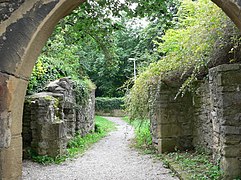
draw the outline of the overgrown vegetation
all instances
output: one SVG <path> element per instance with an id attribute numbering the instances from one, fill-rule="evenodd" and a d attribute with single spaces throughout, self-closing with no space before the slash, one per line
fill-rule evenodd
<path id="1" fill-rule="evenodd" d="M 177 93 L 181 95 L 187 91 L 195 92 L 195 83 L 198 79 L 203 77 L 207 71 L 208 67 L 222 62 L 215 62 L 218 61 L 222 61 L 222 58 L 216 59 L 218 53 L 222 54 L 226 59 L 226 63 L 234 62 L 239 59 L 234 52 L 238 46 L 238 40 L 239 34 L 236 28 L 221 10 L 208 0 L 200 0 L 196 1 L 188 0 L 183 0 L 178 10 L 177 17 L 174 21 L 175 25 L 174 27 L 167 30 L 164 36 L 160 37 L 159 41 L 155 41 L 159 53 L 163 55 L 159 61 L 151 64 L 145 71 L 140 74 L 129 94 L 128 93 L 126 104 L 132 118 L 136 118 L 143 119 L 147 118 L 149 103 L 149 90 L 157 88 L 161 81 L 167 81 L 170 74 L 175 77 L 175 81 L 180 81 L 182 85 Z"/>
<path id="2" fill-rule="evenodd" d="M 69 76 L 73 79 L 83 79 L 90 78 L 97 86 L 96 95 L 103 97 L 122 97 L 126 88 L 121 88 L 126 81 L 133 77 L 133 62 L 128 58 L 136 58 L 138 62 L 137 67 L 146 66 L 158 59 L 158 55 L 155 51 L 155 46 L 152 40 L 159 34 L 163 34 L 165 30 L 172 26 L 171 20 L 176 13 L 176 8 L 179 4 L 177 0 L 164 1 L 156 2 L 155 0 L 147 1 L 142 0 L 134 1 L 130 0 L 122 1 L 117 0 L 103 1 L 88 0 L 61 21 L 57 26 L 44 47 L 35 67 L 29 83 L 28 94 L 40 91 L 45 84 L 60 77 Z"/>
<path id="3" fill-rule="evenodd" d="M 77 79 L 75 80 L 74 91 L 76 95 L 76 104 L 78 105 L 82 105 L 86 104 L 89 99 L 91 92 L 92 91 L 96 89 L 95 83 L 94 85 L 93 82 L 87 78 L 83 79 Z"/>
<path id="4" fill-rule="evenodd" d="M 160 155 L 161 158 L 164 162 L 166 166 L 174 168 L 183 179 L 187 180 L 191 179 L 200 180 L 204 180 L 208 179 L 217 180 L 221 179 L 222 173 L 218 165 L 217 165 L 212 161 L 212 157 L 211 156 L 201 152 L 195 151 L 197 152 L 175 152 L 162 155 Z"/>
<path id="5" fill-rule="evenodd" d="M 142 150 L 146 152 L 149 152 L 153 150 L 152 142 L 152 138 L 150 130 L 150 120 L 131 120 L 127 117 L 124 117 L 123 120 L 127 122 L 129 124 L 133 126 L 135 130 L 135 134 L 134 145 L 135 147 Z"/>
<path id="6" fill-rule="evenodd" d="M 106 136 L 110 131 L 115 130 L 115 124 L 112 122 L 102 117 L 96 115 L 95 120 L 95 131 L 92 133 L 85 135 L 87 136 L 81 137 L 80 135 L 76 135 L 70 142 L 68 142 L 67 150 L 67 154 L 62 156 L 59 156 L 55 158 L 47 156 L 40 156 L 33 152 L 29 152 L 32 159 L 36 162 L 43 164 L 47 164 L 54 163 L 58 164 L 61 163 L 70 158 L 73 158 L 78 155 L 82 154 L 93 144 L 97 142 L 102 138 Z"/>
<path id="7" fill-rule="evenodd" d="M 179 151 L 170 153 L 162 154 L 158 154 L 156 150 L 152 144 L 152 138 L 150 130 L 150 120 L 130 120 L 127 116 L 122 119 L 131 125 L 135 128 L 135 138 L 133 143 L 134 147 L 138 148 L 143 152 L 147 154 L 152 154 L 163 161 L 165 166 L 166 166 L 177 172 L 179 176 L 180 176 L 186 180 L 187 179 L 204 180 L 208 179 L 217 180 L 221 178 L 222 174 L 220 168 L 213 160 L 211 155 L 200 149 L 193 151 L 189 151 L 183 152 Z"/>

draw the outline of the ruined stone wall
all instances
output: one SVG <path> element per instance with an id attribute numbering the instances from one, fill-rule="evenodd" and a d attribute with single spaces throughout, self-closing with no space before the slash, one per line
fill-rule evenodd
<path id="1" fill-rule="evenodd" d="M 48 155 L 54 157 L 58 155 L 64 155 L 66 148 L 64 147 L 67 142 L 66 126 L 64 121 L 61 117 L 61 112 L 62 114 L 61 108 L 59 102 L 59 98 L 54 97 L 54 94 L 50 93 L 40 93 L 33 95 L 26 98 L 24 109 L 23 130 L 23 145 L 26 150 L 30 148 L 40 155 Z M 62 98 L 64 96 L 58 95 Z"/>
<path id="2" fill-rule="evenodd" d="M 229 65 L 223 65 L 213 68 L 209 72 L 210 89 L 211 97 L 211 117 L 213 124 L 213 154 L 215 159 L 220 162 L 221 168 L 225 173 L 224 176 L 225 179 L 233 179 L 237 177 L 241 177 L 241 120 L 241 89 L 240 91 L 241 83 L 241 64 L 231 64 Z"/>
<path id="3" fill-rule="evenodd" d="M 150 110 L 151 127 L 153 139 L 153 144 L 157 147 L 160 152 L 168 152 L 176 149 L 190 148 L 194 147 L 200 149 L 205 150 L 213 154 L 213 159 L 219 164 L 224 174 L 224 179 L 233 179 L 237 177 L 241 177 L 241 120 L 241 64 L 223 64 L 209 70 L 208 80 L 200 81 L 196 93 L 186 94 L 185 96 L 174 99 L 175 96 L 178 91 L 178 87 L 173 87 L 170 85 L 163 84 L 161 83 L 159 88 L 153 88 L 150 95 L 152 103 Z"/>
<path id="4" fill-rule="evenodd" d="M 192 95 L 193 97 L 194 117 L 193 120 L 193 143 L 194 147 L 199 148 L 209 153 L 213 152 L 212 151 L 213 145 L 213 132 L 212 121 L 210 117 L 210 100 L 209 83 L 207 79 L 205 79 L 199 83 L 199 86 L 195 93 L 195 94 Z"/>
<path id="5" fill-rule="evenodd" d="M 176 149 L 185 149 L 192 148 L 192 114 L 193 111 L 191 106 L 192 100 L 189 95 L 181 98 L 174 99 L 178 91 L 178 88 L 169 87 L 165 84 L 161 84 L 158 88 L 151 92 L 151 97 L 153 97 L 150 114 L 151 124 L 151 131 L 153 139 L 153 144 L 158 148 L 159 152 L 164 152 L 173 151 Z"/>
<path id="6" fill-rule="evenodd" d="M 62 155 L 66 153 L 67 142 L 77 133 L 83 136 L 90 132 L 94 130 L 94 113 L 95 91 L 93 90 L 88 99 L 87 103 L 83 105 L 76 104 L 76 95 L 73 90 L 74 82 L 67 78 L 62 78 L 62 79 L 52 82 L 45 88 L 45 92 L 38 93 L 30 96 L 26 97 L 24 109 L 23 124 L 23 137 L 24 153 L 27 157 L 28 150 L 32 150 L 40 155 L 48 155 L 54 157 L 58 155 Z"/>
<path id="7" fill-rule="evenodd" d="M 161 84 L 159 90 L 153 88 L 153 92 L 155 92 L 154 103 L 150 109 L 151 128 L 153 135 L 153 142 L 158 148 L 160 152 L 172 151 L 176 149 L 184 149 L 197 148 L 204 151 L 208 152 L 212 152 L 213 148 L 213 127 L 212 120 L 210 117 L 210 99 L 209 84 L 208 80 L 203 80 L 205 81 L 200 81 L 197 89 L 195 93 L 186 93 L 183 97 L 179 96 L 175 98 L 179 90 L 180 86 L 176 87 L 168 86 L 164 84 Z"/>
<path id="8" fill-rule="evenodd" d="M 79 134 L 83 136 L 92 131 L 94 131 L 94 121 L 93 121 L 95 114 L 95 92 L 93 89 L 89 97 L 87 103 L 76 108 L 76 129 L 75 129 Z"/>

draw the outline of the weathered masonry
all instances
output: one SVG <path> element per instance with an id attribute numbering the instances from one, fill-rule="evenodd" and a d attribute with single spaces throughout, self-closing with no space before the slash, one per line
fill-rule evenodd
<path id="1" fill-rule="evenodd" d="M 151 117 L 152 126 L 153 142 L 157 147 L 160 152 L 174 151 L 176 148 L 180 149 L 201 148 L 212 153 L 215 160 L 220 163 L 221 168 L 223 171 L 226 179 L 233 179 L 241 176 L 241 93 L 241 64 L 225 64 L 213 68 L 209 70 L 208 79 L 200 82 L 198 90 L 196 94 L 187 94 L 183 97 L 179 97 L 175 100 L 175 96 L 178 91 L 178 87 L 173 86 L 173 84 L 167 84 L 161 83 L 157 91 L 155 90 L 155 100 L 152 106 Z"/>
<path id="2" fill-rule="evenodd" d="M 29 77 L 31 73 L 36 60 L 43 46 L 52 32 L 53 29 L 60 19 L 69 13 L 83 1 L 81 0 L 30 0 L 32 1 L 20 0 L 13 1 L 7 0 L 0 0 L 0 138 L 0 179 L 5 179 L 9 180 L 14 179 L 20 179 L 22 172 L 22 116 L 24 99 Z"/>
<path id="3" fill-rule="evenodd" d="M 29 150 L 33 151 L 39 155 L 46 155 L 54 157 L 66 154 L 67 146 L 67 142 L 77 134 L 84 136 L 89 133 L 94 131 L 95 98 L 95 89 L 91 89 L 90 93 L 84 102 L 79 102 L 76 100 L 78 95 L 74 90 L 75 82 L 67 78 L 62 78 L 50 83 L 47 86 L 45 91 L 28 96 L 25 99 L 23 117 L 23 145 L 25 157 L 29 155 Z"/>
<path id="4" fill-rule="evenodd" d="M 0 138 L 0 179 L 18 179 L 21 177 L 22 167 L 22 139 L 21 135 L 22 129 L 22 113 L 25 93 L 29 77 L 33 68 L 35 62 L 42 48 L 57 22 L 85 0 L 18 0 L 14 1 L 6 0 L 0 0 Z M 224 10 L 241 30 L 241 0 L 212 0 Z"/>

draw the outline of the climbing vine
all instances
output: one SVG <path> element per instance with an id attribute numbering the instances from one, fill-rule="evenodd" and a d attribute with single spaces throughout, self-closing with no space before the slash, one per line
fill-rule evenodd
<path id="1" fill-rule="evenodd" d="M 140 74 L 129 94 L 126 97 L 127 109 L 129 111 L 132 118 L 145 118 L 148 116 L 149 96 L 149 92 L 150 88 L 155 89 L 160 82 L 165 79 L 171 74 L 175 76 L 177 74 L 177 81 L 182 81 L 183 83 L 178 94 L 182 95 L 187 91 L 192 91 L 196 89 L 193 86 L 197 80 L 199 75 L 207 70 L 208 67 L 213 60 L 213 53 L 214 55 L 216 50 L 222 51 L 227 44 L 234 44 L 233 37 L 237 35 L 237 30 L 235 27 L 219 8 L 214 5 L 211 1 L 207 0 L 191 1 L 193 0 L 183 0 L 180 6 L 175 20 L 175 27 L 166 31 L 164 36 L 159 38 L 159 42 L 155 42 L 158 48 L 159 53 L 163 54 L 162 58 L 157 62 L 150 65 L 144 72 Z"/>

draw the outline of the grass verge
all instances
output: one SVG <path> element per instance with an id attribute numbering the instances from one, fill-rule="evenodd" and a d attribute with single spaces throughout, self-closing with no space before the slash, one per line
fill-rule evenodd
<path id="1" fill-rule="evenodd" d="M 222 175 L 222 173 L 218 165 L 215 164 L 212 159 L 211 155 L 205 154 L 204 152 L 192 151 L 188 151 L 184 152 L 176 152 L 164 154 L 159 155 L 159 156 L 167 167 L 173 170 L 177 175 L 180 179 L 189 180 L 206 180 L 208 179 L 213 180 L 217 180 L 221 179 Z"/>
<path id="2" fill-rule="evenodd" d="M 201 150 L 193 151 L 179 152 L 179 151 L 171 153 L 163 154 L 158 154 L 154 147 L 152 145 L 152 139 L 150 129 L 150 120 L 130 120 L 126 117 L 122 119 L 131 125 L 135 128 L 135 139 L 133 145 L 135 147 L 145 154 L 153 154 L 157 158 L 163 161 L 165 166 L 173 171 L 180 179 L 185 180 L 206 180 L 208 179 L 213 180 L 217 180 L 221 179 L 222 174 L 220 169 L 218 165 L 217 165 L 212 161 L 212 157 L 203 151 Z"/>
<path id="3" fill-rule="evenodd" d="M 115 130 L 116 128 L 114 123 L 102 117 L 96 115 L 95 120 L 95 131 L 83 137 L 79 136 L 81 135 L 76 135 L 72 140 L 68 142 L 67 150 L 67 154 L 62 156 L 58 156 L 54 158 L 53 157 L 45 156 L 40 156 L 33 152 L 30 152 L 31 159 L 36 162 L 43 164 L 50 164 L 52 163 L 59 164 L 63 162 L 67 159 L 76 157 L 78 155 L 83 153 L 92 145 L 97 142 L 104 137 L 111 131 Z"/>
<path id="4" fill-rule="evenodd" d="M 142 151 L 143 153 L 148 154 L 153 154 L 155 151 L 154 147 L 152 145 L 152 137 L 150 131 L 150 120 L 131 120 L 127 117 L 124 117 L 123 120 L 127 122 L 129 124 L 133 126 L 135 130 L 135 138 L 133 142 L 133 146 L 138 149 Z"/>

